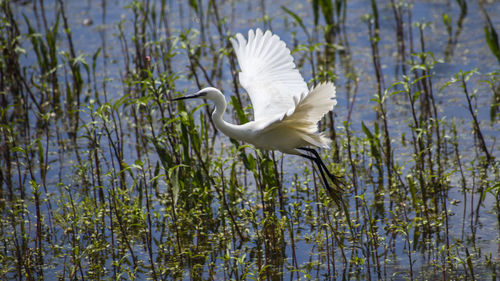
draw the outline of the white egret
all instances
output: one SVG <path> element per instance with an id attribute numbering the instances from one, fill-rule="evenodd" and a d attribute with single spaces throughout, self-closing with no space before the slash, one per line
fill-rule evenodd
<path id="1" fill-rule="evenodd" d="M 267 150 L 277 150 L 284 153 L 298 155 L 314 161 L 318 167 L 326 188 L 332 198 L 339 199 L 340 195 L 338 190 L 334 191 L 330 186 L 325 176 L 327 175 L 337 188 L 341 182 L 332 174 L 328 170 L 316 150 L 310 147 L 317 147 L 328 148 L 332 140 L 319 132 L 317 122 L 337 104 L 335 85 L 331 82 L 322 83 L 309 90 L 306 83 L 296 67 L 290 52 L 286 45 L 277 35 L 273 35 L 270 31 L 263 32 L 259 29 L 248 31 L 248 41 L 239 33 L 231 41 L 240 66 L 239 81 L 250 97 L 252 103 L 254 115 L 254 121 L 239 125 L 229 123 L 222 119 L 227 106 L 225 98 L 221 91 L 212 87 L 205 88 L 194 94 L 174 99 L 179 100 L 195 98 L 205 98 L 216 104 L 212 116 L 216 128 L 229 137 L 249 143 L 260 149 Z"/>

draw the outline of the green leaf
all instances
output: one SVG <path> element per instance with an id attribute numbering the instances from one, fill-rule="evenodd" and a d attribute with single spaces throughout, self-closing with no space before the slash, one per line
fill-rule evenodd
<path id="1" fill-rule="evenodd" d="M 327 24 L 328 25 L 332 25 L 335 23 L 333 13 L 334 15 L 334 8 L 332 2 L 332 0 L 320 0 L 320 3 L 321 7 L 324 17 L 325 21 Z"/>
<path id="2" fill-rule="evenodd" d="M 254 171 L 256 168 L 256 162 L 254 156 L 252 154 L 248 154 L 246 163 L 245 164 L 246 168 L 250 170 L 250 171 Z"/>
<path id="3" fill-rule="evenodd" d="M 415 184 L 413 180 L 412 175 L 408 175 L 407 177 L 411 198 L 413 205 L 414 208 L 417 208 L 418 205 L 417 204 L 418 200 L 416 191 Z"/>
<path id="4" fill-rule="evenodd" d="M 314 25 L 317 26 L 318 26 L 319 20 L 319 0 L 313 0 L 312 3 L 313 9 Z"/>
<path id="5" fill-rule="evenodd" d="M 419 90 L 415 92 L 412 98 L 412 102 L 415 103 L 417 99 L 418 99 L 422 92 L 422 91 Z"/>
<path id="6" fill-rule="evenodd" d="M 22 147 L 16 146 L 12 148 L 12 151 L 15 152 L 20 152 L 24 154 L 26 154 L 26 152 Z"/>
<path id="7" fill-rule="evenodd" d="M 165 146 L 157 141 L 153 139 L 152 141 L 155 147 L 157 153 L 164 168 L 165 169 L 167 169 L 172 163 L 173 162 L 171 157 L 170 156 L 167 152 L 167 150 Z"/>
<path id="8" fill-rule="evenodd" d="M 364 123 L 365 122 L 361 122 L 362 128 L 363 131 L 368 138 L 369 140 L 373 140 L 374 138 L 373 134 L 370 131 Z"/>
<path id="9" fill-rule="evenodd" d="M 189 4 L 192 9 L 196 12 L 198 12 L 198 4 L 197 0 L 189 0 Z"/>
<path id="10" fill-rule="evenodd" d="M 174 207 L 177 204 L 180 191 L 179 174 L 179 168 L 184 167 L 189 167 L 183 164 L 179 164 L 170 168 L 168 171 L 168 173 L 170 180 L 172 189 L 173 203 Z"/>
<path id="11" fill-rule="evenodd" d="M 249 121 L 237 98 L 235 96 L 231 96 L 230 99 L 231 99 L 231 103 L 236 114 L 239 122 L 242 123 L 246 123 Z"/>
<path id="12" fill-rule="evenodd" d="M 498 38 L 498 35 L 494 27 L 490 21 L 488 21 L 488 23 L 484 28 L 485 33 L 486 41 L 491 51 L 498 61 L 500 64 L 500 46 Z"/>
<path id="13" fill-rule="evenodd" d="M 446 27 L 448 34 L 450 34 L 451 36 L 452 32 L 451 18 L 447 13 L 443 13 L 442 15 L 442 19 L 444 24 Z"/>
<path id="14" fill-rule="evenodd" d="M 362 121 L 362 129 L 369 141 L 372 155 L 379 161 L 381 160 L 381 155 L 378 149 L 379 140 L 372 134 L 366 125 Z M 379 126 L 375 125 L 375 134 L 378 135 L 378 127 Z"/>
<path id="15" fill-rule="evenodd" d="M 302 29 L 308 39 L 309 42 L 310 36 L 310 35 L 306 27 L 303 22 L 301 17 L 296 14 L 295 13 L 284 6 L 281 6 L 282 9 L 291 16 L 292 16 Z"/>

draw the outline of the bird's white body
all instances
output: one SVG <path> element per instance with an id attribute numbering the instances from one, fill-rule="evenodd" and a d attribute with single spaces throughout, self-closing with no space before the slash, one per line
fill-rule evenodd
<path id="1" fill-rule="evenodd" d="M 294 154 L 294 149 L 298 147 L 310 145 L 296 131 L 285 126 L 276 126 L 278 127 L 266 130 L 266 121 L 253 121 L 240 125 L 229 124 L 223 120 L 221 121 L 214 118 L 214 122 L 217 128 L 223 133 L 229 137 L 249 143 L 260 149 L 267 150 L 279 150 L 286 153 Z"/>
<path id="2" fill-rule="evenodd" d="M 232 124 L 223 120 L 223 115 L 226 108 L 226 104 L 224 96 L 220 91 L 214 88 L 206 88 L 203 90 L 208 91 L 204 97 L 214 102 L 215 108 L 212 116 L 215 126 L 223 133 L 231 138 L 249 143 L 260 149 L 267 150 L 278 150 L 285 153 L 294 154 L 298 154 L 296 148 L 310 145 L 324 147 L 328 147 L 331 141 L 330 139 L 325 137 L 317 132 L 317 119 L 313 120 L 308 119 L 308 117 L 315 114 L 308 107 L 304 110 L 297 110 L 289 115 L 276 115 L 269 119 L 260 119 L 240 125 Z M 318 89 L 331 90 L 331 84 L 321 84 L 326 85 Z"/>
<path id="3" fill-rule="evenodd" d="M 223 120 L 223 115 L 226 109 L 226 101 L 223 94 L 217 89 L 210 87 L 202 89 L 194 95 L 183 98 L 201 97 L 211 100 L 216 105 L 213 114 L 213 121 L 218 130 L 231 138 L 249 143 L 260 149 L 269 150 L 278 150 L 285 153 L 294 154 L 301 154 L 296 148 L 311 146 L 328 147 L 331 140 L 318 131 L 317 123 L 327 112 L 331 111 L 336 104 L 336 95 L 334 83 L 329 82 L 320 84 L 315 88 L 309 90 L 304 80 L 296 68 L 289 50 L 283 41 L 269 31 L 263 33 L 259 28 L 255 31 L 249 30 L 248 43 L 241 34 L 237 34 L 236 39 L 231 39 L 241 70 L 239 74 L 240 83 L 247 91 L 252 102 L 255 120 L 241 125 L 232 124 Z"/>

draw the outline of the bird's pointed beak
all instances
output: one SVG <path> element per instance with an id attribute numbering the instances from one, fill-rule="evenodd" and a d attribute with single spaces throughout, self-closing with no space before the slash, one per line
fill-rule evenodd
<path id="1" fill-rule="evenodd" d="M 196 98 L 200 97 L 201 95 L 200 93 L 196 93 L 194 94 L 190 94 L 180 97 L 172 99 L 174 101 L 189 99 Z"/>

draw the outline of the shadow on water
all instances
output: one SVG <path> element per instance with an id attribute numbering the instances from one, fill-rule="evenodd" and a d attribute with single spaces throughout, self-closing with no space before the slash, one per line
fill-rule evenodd
<path id="1" fill-rule="evenodd" d="M 258 1 L 179 0 L 91 1 L 0 1 L 1 14 L 0 99 L 1 106 L 0 191 L 1 279 L 59 279 L 248 280 L 403 280 L 498 279 L 500 222 L 499 121 L 500 89 L 500 6 L 499 2 L 366 0 Z M 209 85 L 222 89 L 232 108 L 224 119 L 240 124 L 252 119 L 251 103 L 238 82 L 238 68 L 229 37 L 256 27 L 271 29 L 285 41 L 309 86 L 327 80 L 336 82 L 338 105 L 319 125 L 334 142 L 322 155 L 330 170 L 345 180 L 344 206 L 336 206 L 322 188 L 320 176 L 308 161 L 276 152 L 260 151 L 219 134 L 211 121 L 211 105 L 174 103 L 170 99 Z"/>

